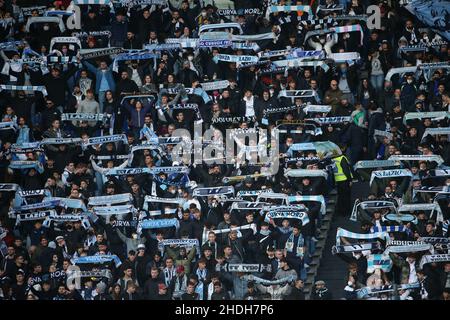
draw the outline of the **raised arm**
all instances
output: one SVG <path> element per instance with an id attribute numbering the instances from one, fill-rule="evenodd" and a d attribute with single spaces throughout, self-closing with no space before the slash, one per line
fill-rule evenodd
<path id="1" fill-rule="evenodd" d="M 82 60 L 82 63 L 88 70 L 96 75 L 97 71 L 97 69 L 89 62 L 85 60 Z"/>

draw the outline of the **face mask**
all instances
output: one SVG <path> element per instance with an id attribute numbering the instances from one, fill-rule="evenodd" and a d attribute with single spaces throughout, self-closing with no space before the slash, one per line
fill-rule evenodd
<path id="1" fill-rule="evenodd" d="M 352 286 L 352 282 L 349 281 L 347 284 L 348 286 Z"/>
<path id="2" fill-rule="evenodd" d="M 407 82 L 409 84 L 410 84 L 414 81 L 409 79 L 408 79 Z"/>
<path id="3" fill-rule="evenodd" d="M 49 26 L 45 26 L 43 27 L 44 31 L 48 31 L 49 30 Z"/>
<path id="4" fill-rule="evenodd" d="M 325 39 L 322 38 L 318 41 L 322 44 L 326 43 L 325 42 Z"/>
<path id="5" fill-rule="evenodd" d="M 202 17 L 206 17 L 207 13 L 205 12 L 201 12 Z"/>
<path id="6" fill-rule="evenodd" d="M 171 194 L 175 194 L 176 192 L 176 190 L 171 190 L 170 192 Z"/>
<path id="7" fill-rule="evenodd" d="M 194 57 L 192 56 L 188 56 L 188 59 L 189 61 L 193 61 Z"/>
<path id="8" fill-rule="evenodd" d="M 218 61 L 218 56 L 213 56 L 212 61 L 213 59 L 213 62 L 217 64 L 219 60 Z"/>

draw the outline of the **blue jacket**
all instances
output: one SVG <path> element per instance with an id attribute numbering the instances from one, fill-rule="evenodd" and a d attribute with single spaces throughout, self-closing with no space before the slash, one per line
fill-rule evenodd
<path id="1" fill-rule="evenodd" d="M 130 113 L 131 117 L 131 127 L 140 128 L 142 128 L 144 124 L 145 115 L 150 111 L 151 107 L 152 106 L 144 102 L 141 111 L 137 111 L 135 107 L 131 105 L 128 101 L 123 101 L 125 102 L 121 105 Z"/>
<path id="2" fill-rule="evenodd" d="M 83 61 L 83 63 L 87 68 L 90 72 L 94 73 L 96 77 L 96 86 L 95 90 L 96 94 L 99 94 L 100 87 L 103 76 L 105 76 L 110 90 L 115 92 L 115 83 L 112 71 L 109 67 L 106 72 L 101 72 L 103 71 L 99 68 L 95 68 L 93 65 L 86 61 Z"/>

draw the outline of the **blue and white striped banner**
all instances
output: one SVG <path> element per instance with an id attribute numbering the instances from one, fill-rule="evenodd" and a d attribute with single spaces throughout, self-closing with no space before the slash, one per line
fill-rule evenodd
<path id="1" fill-rule="evenodd" d="M 117 255 L 104 255 L 98 254 L 100 255 L 88 256 L 82 256 L 75 258 L 72 259 L 71 262 L 76 265 L 77 264 L 101 264 L 113 261 L 114 262 L 116 267 L 120 267 L 122 263 Z"/>
<path id="2" fill-rule="evenodd" d="M 386 232 L 390 233 L 395 232 L 405 232 L 409 229 L 402 225 L 400 226 L 375 226 L 371 227 L 370 232 L 373 233 Z"/>
<path id="3" fill-rule="evenodd" d="M 269 11 L 272 13 L 279 12 L 285 12 L 298 11 L 307 12 L 312 18 L 313 14 L 311 7 L 308 5 L 273 5 L 269 7 Z"/>
<path id="4" fill-rule="evenodd" d="M 381 254 L 369 254 L 367 258 L 367 273 L 371 273 L 375 272 L 375 269 L 380 269 L 384 272 L 390 272 L 393 264 L 391 259 L 389 255 Z"/>
<path id="5" fill-rule="evenodd" d="M 360 240 L 372 240 L 378 238 L 384 239 L 385 241 L 389 241 L 390 239 L 389 234 L 386 232 L 380 232 L 365 234 L 363 234 L 351 232 L 342 228 L 338 228 L 337 230 L 336 237 L 336 245 L 341 245 L 341 242 L 340 237 L 341 237 Z"/>
<path id="6" fill-rule="evenodd" d="M 259 61 L 257 56 L 241 55 L 232 55 L 224 54 L 220 54 L 216 56 L 219 61 L 232 62 L 236 63 L 247 62 L 251 62 L 251 63 Z"/>
<path id="7" fill-rule="evenodd" d="M 0 85 L 0 91 L 4 90 L 17 91 L 21 90 L 26 91 L 40 91 L 45 96 L 49 95 L 48 94 L 45 86 L 26 86 L 8 85 Z"/>

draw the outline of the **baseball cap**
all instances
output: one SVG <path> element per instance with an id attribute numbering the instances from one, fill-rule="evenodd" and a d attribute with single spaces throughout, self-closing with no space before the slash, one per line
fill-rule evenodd
<path id="1" fill-rule="evenodd" d="M 137 247 L 138 251 L 140 249 L 145 249 L 146 248 L 144 244 L 139 244 Z"/>

